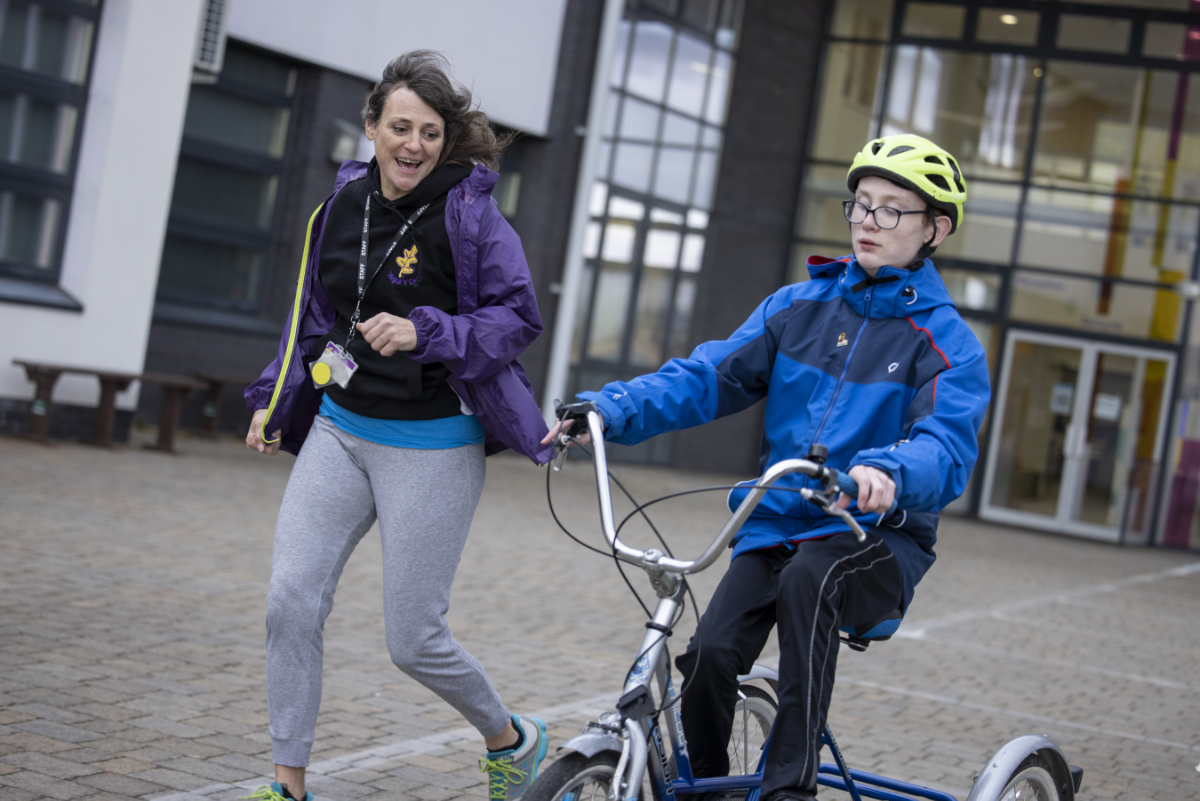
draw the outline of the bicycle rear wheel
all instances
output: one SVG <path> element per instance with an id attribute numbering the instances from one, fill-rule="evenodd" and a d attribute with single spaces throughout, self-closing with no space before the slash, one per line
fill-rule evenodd
<path id="1" fill-rule="evenodd" d="M 750 684 L 742 684 L 738 686 L 739 698 L 734 710 L 733 729 L 728 749 L 731 776 L 755 773 L 767 737 L 775 720 L 777 704 L 774 698 L 765 690 Z"/>

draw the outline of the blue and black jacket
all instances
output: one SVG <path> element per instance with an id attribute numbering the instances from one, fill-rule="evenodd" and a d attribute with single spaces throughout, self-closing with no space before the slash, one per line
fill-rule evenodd
<path id="1" fill-rule="evenodd" d="M 630 446 L 662 432 L 694 426 L 738 412 L 766 398 L 762 470 L 784 459 L 805 457 L 814 441 L 828 447 L 828 464 L 842 470 L 861 464 L 885 470 L 895 481 L 899 508 L 908 512 L 875 527 L 878 515 L 855 514 L 865 527 L 883 538 L 894 553 L 905 579 L 905 608 L 911 599 L 913 588 L 933 563 L 938 511 L 964 492 L 977 457 L 977 437 L 990 396 L 989 372 L 983 348 L 958 313 L 930 259 L 912 268 L 882 267 L 872 280 L 852 256 L 834 260 L 811 256 L 808 263 L 811 281 L 785 286 L 767 298 L 729 339 L 701 344 L 688 359 L 673 359 L 656 372 L 577 396 L 597 403 L 606 418 L 606 440 Z M 770 492 L 733 540 L 734 558 L 747 551 L 837 533 L 845 525 L 792 492 Z M 794 473 L 776 484 L 800 488 L 812 480 Z M 745 497 L 746 490 L 734 489 L 729 500 L 731 510 Z"/>

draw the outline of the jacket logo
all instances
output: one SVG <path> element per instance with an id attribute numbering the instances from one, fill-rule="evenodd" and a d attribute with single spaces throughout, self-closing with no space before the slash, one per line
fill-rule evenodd
<path id="1" fill-rule="evenodd" d="M 403 251 L 403 256 L 396 257 L 396 264 L 400 267 L 399 276 L 403 276 L 413 273 L 412 265 L 417 262 L 417 246 L 415 245 L 410 248 Z"/>
<path id="2" fill-rule="evenodd" d="M 417 246 L 413 245 L 412 247 L 404 250 L 402 256 L 396 257 L 395 261 L 399 269 L 396 273 L 389 273 L 389 278 L 392 283 L 402 286 L 416 286 L 420 283 L 421 277 L 406 278 L 414 273 L 413 265 L 417 264 Z"/>
<path id="3" fill-rule="evenodd" d="M 845 331 L 839 334 L 836 346 L 838 348 L 846 347 L 849 343 L 846 336 Z"/>
<path id="4" fill-rule="evenodd" d="M 893 363 L 888 366 L 888 370 L 889 374 L 893 372 L 897 369 L 898 369 L 899 365 L 898 363 Z"/>

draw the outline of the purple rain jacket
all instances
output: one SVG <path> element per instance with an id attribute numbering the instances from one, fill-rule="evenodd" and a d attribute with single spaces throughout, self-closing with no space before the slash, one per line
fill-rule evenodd
<path id="1" fill-rule="evenodd" d="M 422 363 L 441 362 L 450 370 L 449 384 L 475 414 L 486 432 L 485 453 L 489 455 L 510 448 L 543 465 L 552 458 L 552 448 L 539 442 L 548 431 L 525 373 L 515 358 L 543 331 L 528 266 L 518 237 L 500 213 L 490 195 L 499 175 L 478 164 L 468 177 L 449 191 L 445 207 L 445 224 L 454 259 L 459 314 L 451 315 L 433 307 L 416 307 L 408 318 L 416 328 L 417 344 L 412 352 L 395 354 L 394 358 L 411 358 Z M 281 449 L 297 455 L 318 412 L 323 392 L 314 387 L 308 373 L 308 356 L 317 340 L 329 334 L 336 316 L 317 274 L 324 222 L 333 197 L 349 182 L 366 178 L 368 164 L 346 160 L 339 170 L 332 195 L 313 213 L 308 225 L 295 298 L 276 357 L 244 394 L 249 410 L 269 409 L 260 434 L 264 442 L 273 442 L 265 432 L 282 429 Z"/>

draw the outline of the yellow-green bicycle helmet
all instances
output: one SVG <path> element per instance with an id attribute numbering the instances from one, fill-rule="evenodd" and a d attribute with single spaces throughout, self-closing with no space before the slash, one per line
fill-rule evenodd
<path id="1" fill-rule="evenodd" d="M 966 184 L 956 160 L 948 152 L 929 140 L 913 134 L 898 134 L 871 140 L 855 157 L 847 176 L 848 188 L 854 193 L 861 178 L 871 175 L 879 176 L 915 192 L 930 205 L 946 213 L 951 220 L 953 234 L 961 220 L 966 199 Z"/>

